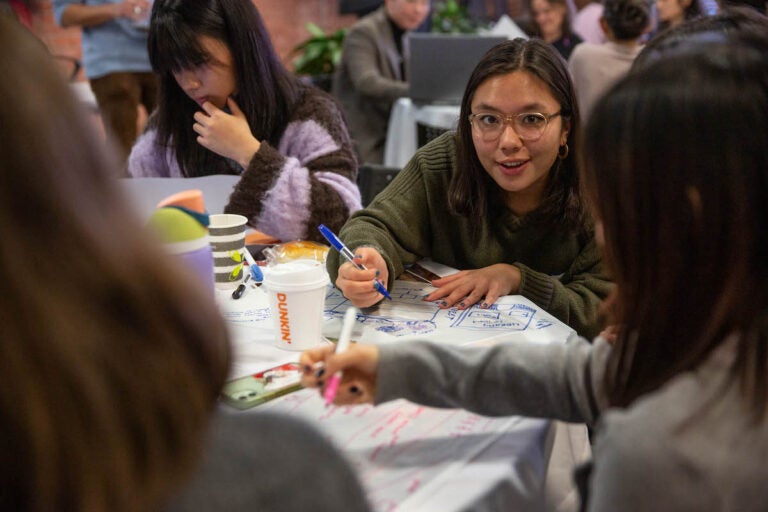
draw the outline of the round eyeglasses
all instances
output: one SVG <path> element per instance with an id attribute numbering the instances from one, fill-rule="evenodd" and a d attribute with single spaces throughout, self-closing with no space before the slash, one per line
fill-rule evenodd
<path id="1" fill-rule="evenodd" d="M 527 112 L 514 115 L 504 116 L 499 114 L 482 112 L 469 115 L 469 123 L 479 131 L 483 140 L 489 142 L 497 140 L 501 135 L 507 123 L 511 121 L 515 131 L 520 139 L 526 141 L 534 141 L 540 138 L 548 125 L 549 121 L 554 117 L 561 115 L 561 111 L 551 114 L 546 114 L 535 112 Z"/>

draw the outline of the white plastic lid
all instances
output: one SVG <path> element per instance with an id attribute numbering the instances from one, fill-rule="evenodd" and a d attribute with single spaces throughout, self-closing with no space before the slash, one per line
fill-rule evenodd
<path id="1" fill-rule="evenodd" d="M 264 276 L 263 285 L 266 289 L 277 291 L 301 291 L 313 289 L 326 286 L 329 282 L 329 278 L 324 264 L 315 260 L 294 260 L 273 266 L 270 266 Z"/>

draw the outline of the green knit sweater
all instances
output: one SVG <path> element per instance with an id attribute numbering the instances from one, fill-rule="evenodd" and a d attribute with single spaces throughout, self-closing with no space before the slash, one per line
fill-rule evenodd
<path id="1" fill-rule="evenodd" d="M 533 225 L 523 217 L 517 217 L 502 206 L 485 219 L 479 230 L 479 239 L 472 240 L 470 219 L 452 214 L 448 208 L 447 193 L 455 160 L 455 136 L 449 132 L 422 148 L 388 186 L 368 207 L 355 213 L 341 230 L 340 237 L 354 251 L 357 247 L 370 246 L 380 251 L 388 265 L 390 289 L 393 280 L 403 272 L 406 266 L 424 257 L 461 270 L 482 268 L 497 263 L 513 264 L 519 268 L 522 276 L 519 293 L 572 327 L 581 335 L 590 339 L 600 330 L 597 320 L 598 305 L 608 293 L 610 286 L 591 227 L 582 233 L 569 232 L 554 226 Z M 334 283 L 341 262 L 337 251 L 330 251 L 328 258 L 328 269 Z"/>

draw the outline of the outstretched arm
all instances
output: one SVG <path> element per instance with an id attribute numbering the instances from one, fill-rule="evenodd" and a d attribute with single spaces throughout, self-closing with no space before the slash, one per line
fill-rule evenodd
<path id="1" fill-rule="evenodd" d="M 149 16 L 151 8 L 147 0 L 127 0 L 117 3 L 108 3 L 100 5 L 87 5 L 75 2 L 68 2 L 60 0 L 54 0 L 55 15 L 59 25 L 66 28 L 73 26 L 88 27 L 100 25 L 121 18 L 127 18 L 133 21 L 139 21 Z"/>
<path id="2" fill-rule="evenodd" d="M 607 407 L 607 399 L 603 391 L 603 375 L 611 345 L 599 338 L 592 344 L 580 337 L 565 344 L 548 344 L 512 342 L 489 347 L 457 347 L 425 342 L 377 345 L 354 344 L 338 355 L 328 346 L 304 352 L 300 359 L 303 371 L 302 382 L 305 387 L 324 387 L 328 377 L 341 370 L 344 375 L 335 400 L 336 404 L 379 403 L 401 398 L 432 407 L 461 408 L 489 416 L 520 415 L 551 418 L 594 425 L 601 411 Z"/>

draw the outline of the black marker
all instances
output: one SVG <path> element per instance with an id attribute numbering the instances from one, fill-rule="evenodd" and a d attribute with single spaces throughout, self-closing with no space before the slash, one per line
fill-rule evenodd
<path id="1" fill-rule="evenodd" d="M 240 284 L 238 286 L 232 293 L 232 298 L 236 300 L 242 297 L 246 290 L 246 284 L 249 279 L 250 279 L 250 275 L 246 274 L 244 281 Z"/>

